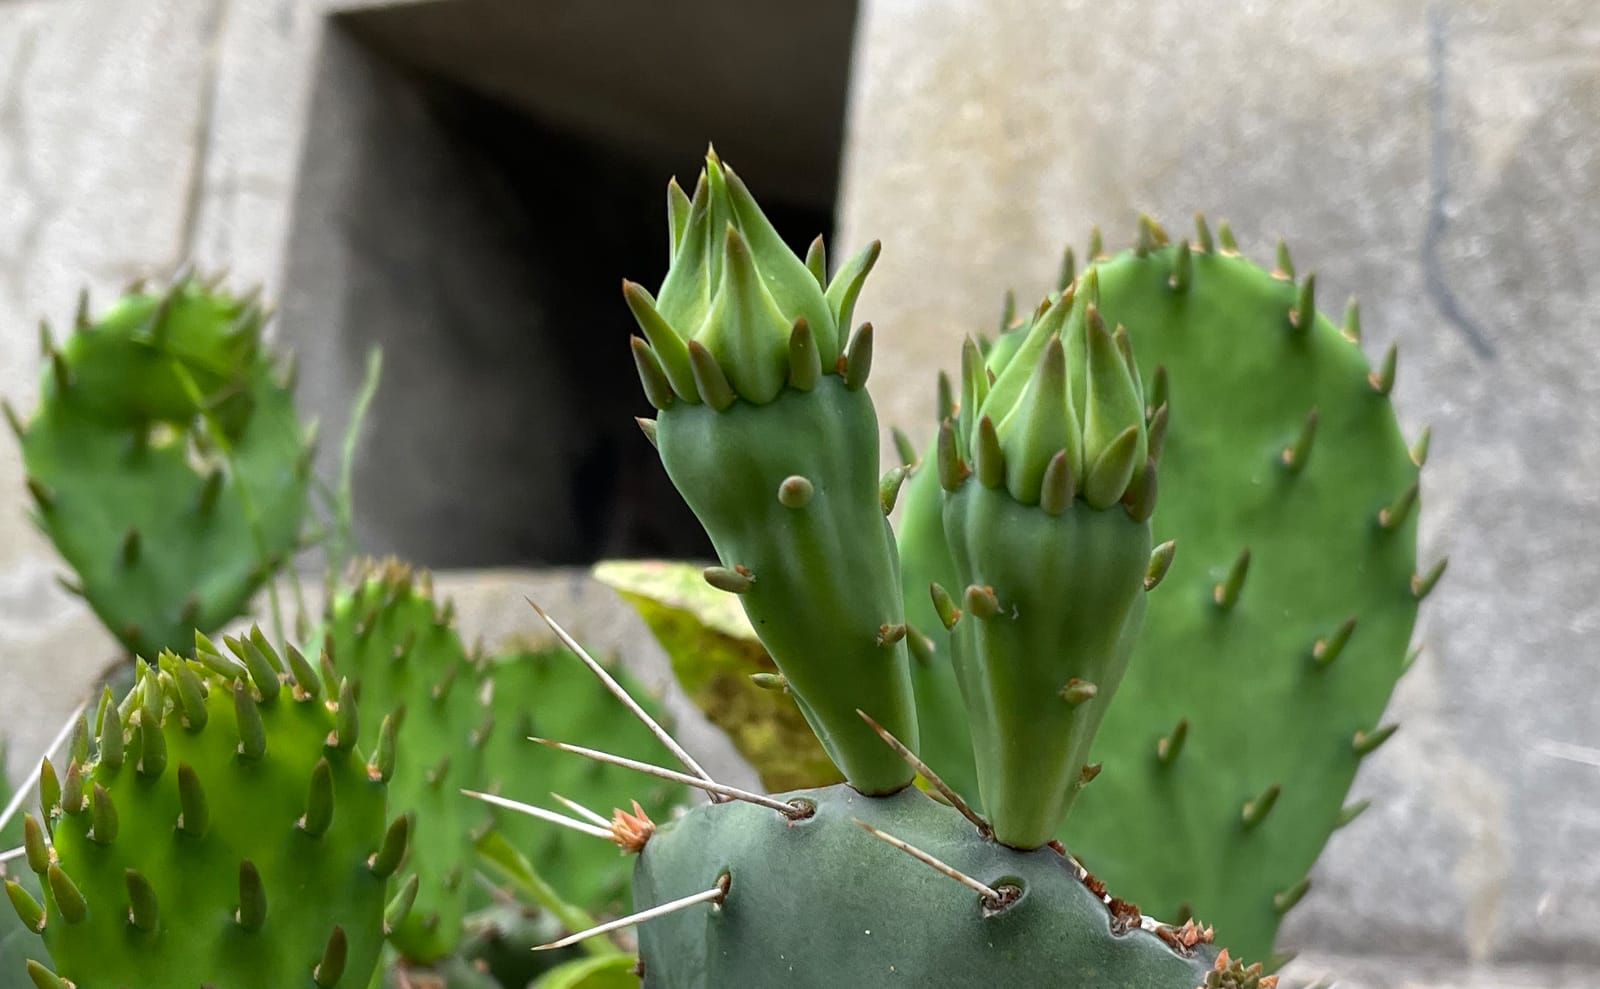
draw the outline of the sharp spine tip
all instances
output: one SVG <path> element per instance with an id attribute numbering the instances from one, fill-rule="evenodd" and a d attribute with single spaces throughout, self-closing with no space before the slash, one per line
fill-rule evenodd
<path id="1" fill-rule="evenodd" d="M 1274 783 L 1268 787 L 1257 797 L 1245 803 L 1241 810 L 1241 820 L 1244 827 L 1248 830 L 1258 826 L 1264 821 L 1275 805 L 1281 793 L 1281 785 Z"/>

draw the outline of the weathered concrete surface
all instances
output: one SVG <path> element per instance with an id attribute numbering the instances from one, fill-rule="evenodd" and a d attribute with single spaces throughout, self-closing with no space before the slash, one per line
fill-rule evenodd
<path id="1" fill-rule="evenodd" d="M 1090 223 L 1104 223 L 1110 243 L 1127 243 L 1141 208 L 1185 231 L 1194 208 L 1231 221 L 1247 252 L 1268 259 L 1274 237 L 1288 238 L 1300 271 L 1316 270 L 1324 306 L 1360 292 L 1370 355 L 1400 341 L 1398 404 L 1409 431 L 1434 423 L 1422 541 L 1424 559 L 1451 554 L 1451 570 L 1426 607 L 1420 636 L 1429 646 L 1391 708 L 1403 729 L 1361 772 L 1355 796 L 1375 798 L 1373 810 L 1335 838 L 1284 933 L 1287 944 L 1359 957 L 1375 953 L 1505 963 L 1572 961 L 1600 985 L 1600 942 L 1590 916 L 1600 900 L 1600 666 L 1597 661 L 1600 506 L 1600 274 L 1600 11 L 1585 0 L 1523 4 L 1402 2 L 1235 4 L 884 0 L 870 5 L 860 29 L 841 214 L 848 242 L 882 237 L 887 245 L 858 309 L 879 327 L 880 410 L 928 437 L 934 369 L 953 365 L 961 334 L 993 324 L 1002 288 L 1016 285 L 1024 302 L 1049 285 L 1063 242 L 1083 243 Z"/>
<path id="2" fill-rule="evenodd" d="M 304 0 L 189 0 L 142 3 L 51 0 L 0 5 L 0 314 L 0 393 L 19 410 L 33 407 L 39 364 L 35 323 L 41 316 L 66 324 L 82 286 L 101 302 L 134 277 L 168 274 L 190 257 L 274 286 L 299 146 L 302 107 L 318 5 Z M 113 643 L 53 579 L 61 567 L 52 549 L 27 520 L 20 459 L 9 437 L 0 446 L 0 734 L 11 741 L 10 766 L 28 761 L 70 710 L 73 690 L 89 681 L 114 653 Z"/>

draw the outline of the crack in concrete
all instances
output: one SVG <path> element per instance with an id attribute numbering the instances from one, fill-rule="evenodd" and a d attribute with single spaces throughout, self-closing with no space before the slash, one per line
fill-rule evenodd
<path id="1" fill-rule="evenodd" d="M 220 96 L 221 68 L 221 50 L 227 17 L 232 8 L 228 0 L 212 0 L 207 17 L 202 42 L 205 47 L 205 56 L 200 79 L 201 97 L 194 127 L 192 145 L 194 150 L 188 186 L 179 219 L 179 238 L 177 251 L 171 267 L 175 270 L 192 261 L 204 209 L 215 119 Z"/>
<path id="2" fill-rule="evenodd" d="M 1436 2 L 1429 5 L 1427 13 L 1429 76 L 1429 147 L 1427 220 L 1421 250 L 1425 288 L 1430 298 L 1449 324 L 1458 331 L 1475 353 L 1484 358 L 1494 358 L 1495 351 L 1483 329 L 1463 306 L 1450 285 L 1440 254 L 1441 245 L 1449 224 L 1446 207 L 1450 192 L 1448 168 L 1449 164 L 1450 138 L 1447 116 L 1448 33 L 1446 3 Z"/>

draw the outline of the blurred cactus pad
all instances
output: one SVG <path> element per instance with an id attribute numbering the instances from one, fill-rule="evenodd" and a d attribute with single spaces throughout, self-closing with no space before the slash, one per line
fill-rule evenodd
<path id="1" fill-rule="evenodd" d="M 265 310 L 252 296 L 234 297 L 213 282 L 184 276 L 162 291 L 137 286 L 96 315 L 85 294 L 69 330 L 59 341 L 48 325 L 40 326 L 44 362 L 38 407 L 25 421 L 8 406 L 6 412 L 19 439 L 36 521 L 73 571 L 62 582 L 83 598 L 131 656 L 187 650 L 196 629 L 209 633 L 242 614 L 253 595 L 292 557 L 299 545 L 307 509 L 312 440 L 294 412 L 292 368 L 277 368 L 262 343 Z"/>

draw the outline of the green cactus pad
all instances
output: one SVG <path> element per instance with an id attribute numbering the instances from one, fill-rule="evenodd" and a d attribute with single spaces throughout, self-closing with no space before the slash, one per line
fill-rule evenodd
<path id="1" fill-rule="evenodd" d="M 672 481 L 709 534 L 723 564 L 705 572 L 711 585 L 739 595 L 747 614 L 832 761 L 862 793 L 888 793 L 910 784 L 913 775 L 855 715 L 862 708 L 907 742 L 916 743 L 916 713 L 910 684 L 895 545 L 880 504 L 877 415 L 864 388 L 872 358 L 872 328 L 866 323 L 846 342 L 856 296 L 878 253 L 875 244 L 850 261 L 829 281 L 820 237 L 804 261 L 790 252 L 738 177 L 712 154 L 691 201 L 674 183 L 669 189 L 672 257 L 658 301 L 632 282 L 623 291 L 645 337 L 631 341 L 642 384 L 659 417 L 642 423 Z"/>
<path id="2" fill-rule="evenodd" d="M 736 599 L 705 584 L 700 566 L 669 561 L 617 561 L 597 563 L 592 574 L 635 608 L 670 659 L 674 675 L 682 689 L 711 722 L 727 734 L 741 756 L 755 768 L 766 790 L 779 791 L 833 784 L 843 780 L 785 688 L 774 689 L 753 677 L 773 677 L 778 671 Z"/>
<path id="3" fill-rule="evenodd" d="M 452 952 L 461 939 L 473 866 L 472 837 L 487 822 L 486 810 L 459 791 L 480 786 L 484 747 L 492 725 L 479 693 L 480 671 L 469 659 L 450 620 L 450 607 L 434 601 L 430 577 L 394 560 L 358 564 L 351 589 L 331 601 L 322 645 L 336 670 L 358 685 L 364 746 L 375 751 L 383 743 L 378 734 L 383 715 L 394 712 L 395 746 L 404 756 L 390 784 L 391 808 L 412 818 L 410 869 L 421 879 L 418 897 L 408 919 L 392 933 L 391 942 L 409 960 L 428 964 Z"/>
<path id="4" fill-rule="evenodd" d="M 642 909 L 715 888 L 726 877 L 726 894 L 719 905 L 698 904 L 641 924 L 638 933 L 645 985 L 658 989 L 718 989 L 729 986 L 871 986 L 901 984 L 925 987 L 1015 986 L 1060 989 L 1191 989 L 1202 984 L 1217 955 L 1196 929 L 1145 929 L 1136 907 L 1107 897 L 1064 856 L 1050 848 L 1021 853 L 984 838 L 962 816 L 913 789 L 874 799 L 839 786 L 784 794 L 782 799 L 808 801 L 816 811 L 798 822 L 759 806 L 737 802 L 700 806 L 683 818 L 660 825 L 639 856 L 634 884 L 636 905 Z M 976 893 L 866 832 L 856 820 L 903 840 L 994 889 L 1021 889 L 1021 896 L 992 911 Z"/>
<path id="5" fill-rule="evenodd" d="M 1418 601 L 1436 575 L 1416 575 L 1417 464 L 1403 441 L 1387 391 L 1394 385 L 1392 358 L 1373 369 L 1362 354 L 1354 309 L 1342 328 L 1314 312 L 1314 278 L 1295 279 L 1285 250 L 1271 272 L 1238 255 L 1224 226 L 1214 240 L 1202 221 L 1192 242 L 1172 244 L 1147 220 L 1142 247 L 1094 263 L 1101 311 L 1109 323 L 1126 325 L 1152 404 L 1169 406 L 1161 455 L 1161 499 L 1152 521 L 1156 541 L 1176 540 L 1176 554 L 1150 598 L 1144 633 L 1092 752 L 1105 771 L 1085 792 L 1061 834 L 1095 871 L 1139 902 L 1167 916 L 1200 915 L 1228 942 L 1257 957 L 1270 951 L 1281 916 L 1305 891 L 1306 874 L 1333 830 L 1359 809 L 1343 805 L 1361 757 L 1388 736 L 1378 722 L 1403 667 Z M 926 540 L 903 546 L 907 593 L 948 571 L 947 550 Z M 929 515 L 936 506 L 926 481 L 907 490 L 906 514 Z M 975 793 L 971 771 L 954 759 L 934 766 L 963 792 Z M 993 361 L 1015 350 L 1008 333 L 990 354 Z"/>
<path id="6" fill-rule="evenodd" d="M 25 427 L 14 417 L 38 523 L 76 573 L 71 584 L 130 653 L 152 657 L 162 649 L 186 650 L 196 628 L 209 633 L 243 612 L 251 597 L 297 549 L 307 505 L 309 443 L 295 415 L 290 384 L 281 381 L 261 349 L 262 311 L 254 301 L 236 299 L 189 278 L 160 295 L 138 291 L 119 300 L 95 322 L 81 309 L 76 327 L 58 349 L 45 330 L 46 363 L 39 407 Z"/>
<path id="7" fill-rule="evenodd" d="M 629 809 L 635 799 L 654 820 L 664 820 L 688 800 L 687 788 L 620 768 L 577 758 L 528 741 L 531 735 L 592 747 L 641 761 L 661 763 L 664 751 L 651 732 L 614 698 L 576 656 L 560 646 L 544 645 L 506 652 L 492 658 L 485 671 L 492 686 L 492 708 L 497 726 L 485 751 L 482 789 L 570 813 L 548 796 L 555 792 L 609 818 L 615 808 Z M 500 808 L 493 810 L 497 828 L 529 861 L 538 874 L 567 901 L 595 914 L 619 914 L 627 903 L 632 862 L 613 844 Z M 663 719 L 652 700 L 619 669 L 608 670 L 658 720 Z"/>
<path id="8" fill-rule="evenodd" d="M 201 649 L 199 662 L 162 654 L 158 668 L 140 663 L 136 687 L 119 706 L 106 697 L 94 720 L 98 744 L 91 759 L 85 729 L 64 777 L 47 765 L 39 787 L 54 850 L 39 846 L 29 863 L 44 880 L 43 936 L 60 978 L 83 988 L 157 986 L 179 989 L 211 985 L 253 989 L 364 989 L 377 966 L 386 923 L 386 887 L 404 852 L 404 828 L 387 828 L 383 774 L 357 752 L 350 711 L 328 701 L 315 677 L 295 681 L 277 670 L 274 651 L 250 659 L 266 671 L 259 677 L 235 660 Z"/>

